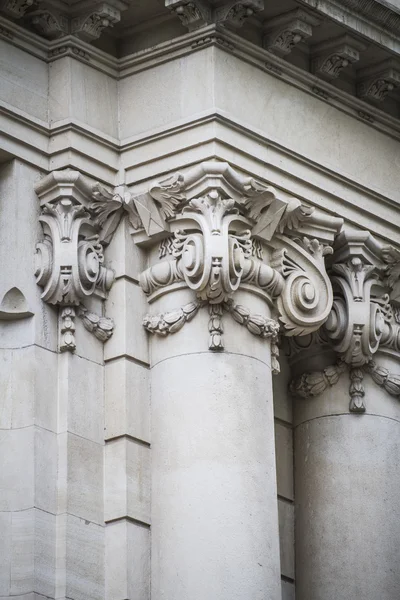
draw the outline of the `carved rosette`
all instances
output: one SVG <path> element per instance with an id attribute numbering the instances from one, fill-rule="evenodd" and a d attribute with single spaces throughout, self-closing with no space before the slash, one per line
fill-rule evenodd
<path id="1" fill-rule="evenodd" d="M 277 340 L 279 329 L 285 335 L 306 335 L 318 329 L 329 316 L 333 299 L 332 288 L 325 269 L 325 256 L 331 252 L 329 242 L 342 224 L 341 219 L 327 218 L 295 199 L 286 198 L 273 188 L 251 178 L 242 177 L 226 163 L 206 162 L 183 175 L 173 175 L 150 189 L 145 203 L 150 214 L 158 213 L 164 221 L 165 231 L 174 230 L 174 235 L 160 245 L 161 260 L 142 273 L 140 283 L 150 302 L 161 294 L 182 286 L 192 289 L 199 304 L 210 306 L 210 350 L 223 350 L 223 312 L 228 312 L 254 335 L 271 339 L 273 347 L 274 370 L 277 371 Z M 243 288 L 262 297 L 273 310 L 276 321 L 260 315 L 250 315 L 248 309 L 232 302 L 238 288 Z M 146 317 L 144 325 L 151 332 L 155 331 L 151 323 L 163 323 L 161 315 L 157 317 Z"/>
<path id="2" fill-rule="evenodd" d="M 90 208 L 92 199 L 93 190 L 89 183 L 76 171 L 54 171 L 36 185 L 36 192 L 41 201 L 41 212 L 39 220 L 42 226 L 44 237 L 36 246 L 35 267 L 36 282 L 44 289 L 41 296 L 45 302 L 60 307 L 60 350 L 75 350 L 74 321 L 77 312 L 82 319 L 86 328 L 104 341 L 112 334 L 112 322 L 89 312 L 82 303 L 91 296 L 96 295 L 103 298 L 111 287 L 114 279 L 114 272 L 104 265 L 104 238 L 98 214 Z"/>

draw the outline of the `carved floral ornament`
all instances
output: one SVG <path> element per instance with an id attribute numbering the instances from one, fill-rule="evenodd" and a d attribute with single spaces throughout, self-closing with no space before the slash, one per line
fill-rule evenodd
<path id="1" fill-rule="evenodd" d="M 273 369 L 278 371 L 277 344 L 280 328 L 285 335 L 303 335 L 319 328 L 328 317 L 333 299 L 332 288 L 325 270 L 324 257 L 332 251 L 329 245 L 343 220 L 326 216 L 310 207 L 306 207 L 297 199 L 287 198 L 271 187 L 239 174 L 225 162 L 205 162 L 184 175 L 174 174 L 150 189 L 148 197 L 142 196 L 140 202 L 153 217 L 148 222 L 161 223 L 164 219 L 164 232 L 170 230 L 174 234 L 160 243 L 160 259 L 141 275 L 140 283 L 150 302 L 160 295 L 183 286 L 194 291 L 193 303 L 166 314 L 145 317 L 144 325 L 150 332 L 165 335 L 176 331 L 193 318 L 202 307 L 207 305 L 210 314 L 209 329 L 209 349 L 223 350 L 223 313 L 227 312 L 254 335 L 272 339 Z M 281 324 L 262 315 L 251 315 L 247 308 L 235 303 L 235 293 L 239 288 L 246 289 L 264 298 L 274 311 Z"/>
<path id="2" fill-rule="evenodd" d="M 323 344 L 329 343 L 336 353 L 337 363 L 322 370 L 304 374 L 291 383 L 291 392 L 305 398 L 316 396 L 337 382 L 341 373 L 348 369 L 350 373 L 350 412 L 365 412 L 366 408 L 364 400 L 365 394 L 363 383 L 364 374 L 369 373 L 374 381 L 392 395 L 400 398 L 400 377 L 375 363 L 374 356 L 379 349 L 395 355 L 400 352 L 400 251 L 390 246 L 381 245 L 368 232 L 362 231 L 350 234 L 342 232 L 338 238 L 330 269 L 334 293 L 334 299 L 331 312 L 323 328 Z M 314 347 L 321 349 L 321 338 Z"/>
<path id="3" fill-rule="evenodd" d="M 92 185 L 79 172 L 70 170 L 51 173 L 35 186 L 43 209 L 40 217 L 44 238 L 37 244 L 36 281 L 43 289 L 42 300 L 60 307 L 60 350 L 75 350 L 75 317 L 79 316 L 87 329 L 103 342 L 113 334 L 112 320 L 89 311 L 86 301 L 92 296 L 105 298 L 115 275 L 105 265 L 104 252 L 124 215 L 130 220 L 133 241 L 146 248 L 159 246 L 158 257 L 151 253 L 151 266 L 141 274 L 140 284 L 150 303 L 162 295 L 183 287 L 193 291 L 193 301 L 166 313 L 145 315 L 143 323 L 149 333 L 164 336 L 177 332 L 203 310 L 209 310 L 209 350 L 223 351 L 223 317 L 227 313 L 252 334 L 271 341 L 273 372 L 279 372 L 278 341 L 281 335 L 302 349 L 299 340 L 311 338 L 328 347 L 334 358 L 333 363 L 297 378 L 291 383 L 291 392 L 302 397 L 314 397 L 335 383 L 346 369 L 350 372 L 350 411 L 365 411 L 363 379 L 365 371 L 392 395 L 400 396 L 400 380 L 373 361 L 378 349 L 383 347 L 394 353 L 400 352 L 400 251 L 377 242 L 368 232 L 340 233 L 343 221 L 290 197 L 272 187 L 237 172 L 226 163 L 209 160 L 184 173 L 173 174 L 155 184 L 146 192 L 134 195 L 120 187 L 111 192 L 99 184 Z M 251 313 L 248 308 L 236 302 L 235 295 L 238 289 L 244 289 L 264 299 L 274 318 Z"/>

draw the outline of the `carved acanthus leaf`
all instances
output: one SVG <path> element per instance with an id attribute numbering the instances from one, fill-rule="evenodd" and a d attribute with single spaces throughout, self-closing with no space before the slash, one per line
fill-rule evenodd
<path id="1" fill-rule="evenodd" d="M 315 207 L 308 207 L 304 205 L 297 199 L 294 198 L 289 201 L 282 219 L 281 220 L 278 227 L 278 232 L 283 233 L 285 229 L 293 230 L 297 230 L 301 224 L 305 221 L 312 215 L 315 210 Z"/>
<path id="2" fill-rule="evenodd" d="M 150 194 L 160 205 L 162 215 L 166 218 L 172 218 L 186 200 L 186 195 L 182 192 L 184 188 L 184 178 L 182 174 L 177 173 L 161 181 L 150 189 Z"/>
<path id="3" fill-rule="evenodd" d="M 68 34 L 68 19 L 63 15 L 57 12 L 46 9 L 40 9 L 31 14 L 31 21 L 35 29 L 42 35 L 48 39 L 52 40 Z"/>
<path id="4" fill-rule="evenodd" d="M 256 13 L 264 8 L 264 2 L 261 0 L 255 0 L 239 1 L 229 2 L 227 7 L 222 7 L 215 10 L 215 22 L 226 22 L 236 27 L 241 27 L 245 21 Z"/>
<path id="5" fill-rule="evenodd" d="M 182 24 L 190 30 L 194 30 L 206 24 L 217 23 L 223 24 L 228 23 L 233 26 L 238 27 L 242 25 L 251 16 L 256 12 L 264 8 L 264 0 L 232 0 L 219 7 L 213 8 L 213 3 L 208 0 L 165 0 L 165 5 L 180 18 Z"/>
<path id="6" fill-rule="evenodd" d="M 333 248 L 330 246 L 322 244 L 316 239 L 310 239 L 305 236 L 301 239 L 301 244 L 307 251 L 310 254 L 319 262 L 324 262 L 324 258 L 325 256 L 333 254 Z"/>
<path id="7" fill-rule="evenodd" d="M 263 42 L 264 48 L 277 55 L 283 57 L 290 53 L 295 46 L 313 35 L 313 26 L 318 25 L 319 21 L 312 15 L 300 9 L 295 9 L 267 21 L 265 31 Z"/>
<path id="8" fill-rule="evenodd" d="M 382 310 L 371 298 L 371 286 L 379 281 L 375 267 L 370 264 L 366 264 L 360 257 L 354 256 L 346 262 L 333 265 L 333 271 L 339 275 L 332 278 L 337 292 L 336 292 L 331 313 L 325 327 L 333 343 L 333 347 L 340 355 L 346 363 L 354 367 L 361 366 L 369 361 L 378 348 L 382 335 L 384 324 Z"/>
<path id="9" fill-rule="evenodd" d="M 316 45 L 312 49 L 313 58 L 312 59 L 312 71 L 316 74 L 330 80 L 335 79 L 341 74 L 342 70 L 352 64 L 356 63 L 360 58 L 360 53 L 366 49 L 366 46 L 361 43 L 347 34 Z"/>
<path id="10" fill-rule="evenodd" d="M 331 250 L 325 241 L 332 239 L 342 221 L 319 214 L 317 218 L 310 220 L 315 209 L 303 206 L 299 200 L 292 199 L 289 203 L 271 187 L 236 172 L 229 164 L 211 160 L 195 167 L 183 176 L 178 174 L 164 180 L 150 190 L 151 196 L 172 222 L 164 231 L 173 230 L 172 257 L 152 266 L 142 274 L 140 281 L 143 291 L 153 299 L 166 291 L 156 292 L 161 288 L 189 287 L 200 301 L 217 306 L 210 310 L 210 349 L 222 349 L 222 315 L 218 305 L 229 303 L 240 286 L 269 301 L 274 300 L 281 321 L 285 326 L 285 335 L 305 335 L 317 330 L 328 316 L 333 299 L 331 286 L 325 270 L 324 258 Z M 290 233 L 293 227 L 315 235 L 297 240 L 277 232 L 278 225 L 283 220 L 281 230 Z M 256 316 L 248 321 L 247 328 L 262 336 L 266 331 Z M 166 258 L 169 250 L 170 239 L 160 245 L 160 258 Z M 271 250 L 274 256 L 268 265 Z M 262 253 L 265 245 L 266 257 Z M 301 228 L 307 220 L 307 227 Z"/>
<path id="11" fill-rule="evenodd" d="M 223 199 L 217 190 L 213 190 L 205 196 L 192 199 L 183 211 L 194 221 L 198 223 L 202 233 L 192 233 L 177 231 L 175 235 L 173 255 L 178 259 L 179 268 L 188 287 L 195 291 L 199 298 L 217 304 L 224 301 L 239 287 L 243 273 L 245 259 L 251 256 L 250 230 L 237 235 L 229 234 L 229 224 L 238 212 L 233 199 Z"/>
<path id="12" fill-rule="evenodd" d="M 359 70 L 358 76 L 360 81 L 357 87 L 357 94 L 363 99 L 380 103 L 386 98 L 388 94 L 400 86 L 400 64 L 392 59 L 387 59 L 379 64 Z"/>
<path id="13" fill-rule="evenodd" d="M 258 221 L 263 213 L 265 212 L 265 209 L 269 207 L 276 197 L 276 191 L 273 187 L 267 186 L 259 186 L 259 188 L 256 193 L 245 199 L 244 203 L 244 207 L 247 209 L 249 218 L 253 219 L 254 221 Z M 254 190 L 254 182 L 252 185 L 250 193 Z"/>
<path id="14" fill-rule="evenodd" d="M 112 26 L 116 23 L 120 21 L 120 11 L 113 6 L 104 2 L 103 2 L 97 6 L 95 10 L 78 17 L 73 18 L 71 22 L 71 33 L 84 40 L 89 42 L 99 38 L 103 31 L 105 29 Z"/>

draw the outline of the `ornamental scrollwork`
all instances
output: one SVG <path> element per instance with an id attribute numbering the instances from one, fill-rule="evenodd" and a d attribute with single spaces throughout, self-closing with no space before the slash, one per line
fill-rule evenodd
<path id="1" fill-rule="evenodd" d="M 75 318 L 77 314 L 82 318 L 84 326 L 103 342 L 112 334 L 113 325 L 110 320 L 90 312 L 84 307 L 84 302 L 94 295 L 104 298 L 111 287 L 114 279 L 114 272 L 105 266 L 104 251 L 105 243 L 103 233 L 107 237 L 107 229 L 110 213 L 104 213 L 94 210 L 92 206 L 92 196 L 96 198 L 96 190 L 76 171 L 54 171 L 38 183 L 35 189 L 41 203 L 41 212 L 39 219 L 43 233 L 43 239 L 36 244 L 35 273 L 37 284 L 43 288 L 41 298 L 46 302 L 60 307 L 59 344 L 59 351 L 74 351 L 76 347 L 75 338 Z M 106 231 L 102 230 L 102 225 L 106 225 Z"/>
<path id="2" fill-rule="evenodd" d="M 242 288 L 262 296 L 274 310 L 274 322 L 279 321 L 283 335 L 304 335 L 318 329 L 328 317 L 333 301 L 332 288 L 325 269 L 325 257 L 332 251 L 327 240 L 332 240 L 343 220 L 332 217 L 329 221 L 331 229 L 327 235 L 320 237 L 320 231 L 326 228 L 326 219 L 312 207 L 306 206 L 296 199 L 283 197 L 275 188 L 239 174 L 226 163 L 210 161 L 199 165 L 184 175 L 178 173 L 151 187 L 149 193 L 166 224 L 165 232 L 173 230 L 173 237 L 169 234 L 166 242 L 160 246 L 159 257 L 165 260 L 156 262 L 141 274 L 140 283 L 150 302 L 162 293 L 182 286 L 192 290 L 198 302 L 209 306 L 210 315 L 209 328 L 211 350 L 223 350 L 223 312 L 229 312 L 235 317 L 232 303 L 235 293 Z M 246 328 L 252 332 L 252 320 L 246 319 Z M 274 340 L 274 361 L 277 362 L 277 345 Z"/>
<path id="3" fill-rule="evenodd" d="M 400 310 L 397 304 L 397 292 L 400 274 L 398 267 L 400 252 L 395 248 L 381 245 L 369 232 L 361 231 L 350 233 L 343 232 L 337 239 L 335 251 L 330 266 L 330 274 L 333 286 L 334 296 L 331 312 L 323 327 L 324 334 L 329 338 L 331 347 L 335 352 L 341 365 L 349 370 L 349 391 L 350 401 L 349 408 L 351 412 L 361 413 L 366 411 L 364 381 L 364 373 L 369 373 L 374 381 L 393 395 L 396 395 L 396 385 L 391 383 L 397 381 L 396 377 L 391 375 L 381 367 L 377 367 L 373 359 L 379 349 L 386 349 L 392 353 L 398 353 L 400 349 Z M 303 397 L 304 383 L 308 381 L 321 381 L 321 389 L 317 385 L 314 389 L 319 393 L 324 390 L 320 373 L 310 372 L 293 381 L 291 387 L 292 393 Z"/>

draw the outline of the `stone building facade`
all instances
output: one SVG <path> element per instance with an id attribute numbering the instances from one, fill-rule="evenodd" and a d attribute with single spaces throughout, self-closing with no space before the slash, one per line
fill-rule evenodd
<path id="1" fill-rule="evenodd" d="M 0 600 L 391 600 L 400 599 L 400 70 L 400 6 L 397 0 L 105 0 L 0 0 Z"/>

